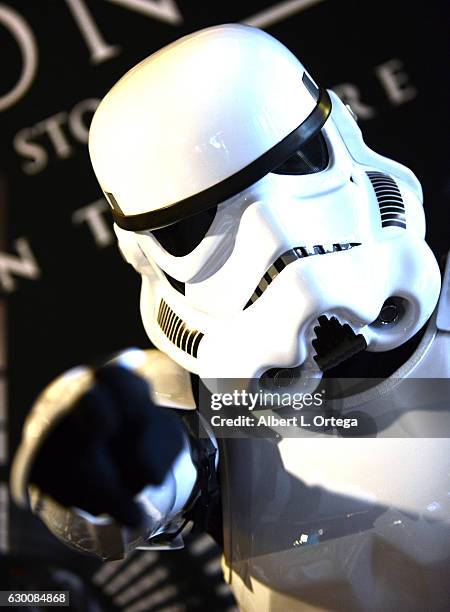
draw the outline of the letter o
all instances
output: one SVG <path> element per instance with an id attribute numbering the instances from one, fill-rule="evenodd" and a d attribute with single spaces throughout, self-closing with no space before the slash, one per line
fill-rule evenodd
<path id="1" fill-rule="evenodd" d="M 35 38 L 33 32 L 23 17 L 9 6 L 0 3 L 0 24 L 2 24 L 11 32 L 19 46 L 22 55 L 23 67 L 21 75 L 12 90 L 0 97 L 0 111 L 4 110 L 16 103 L 26 92 L 32 84 L 36 73 L 38 62 L 38 51 Z"/>

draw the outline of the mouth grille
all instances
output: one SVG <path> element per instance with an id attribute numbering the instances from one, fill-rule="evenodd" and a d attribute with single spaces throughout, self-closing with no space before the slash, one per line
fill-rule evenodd
<path id="1" fill-rule="evenodd" d="M 378 203 L 380 211 L 382 227 L 395 226 L 406 230 L 406 220 L 404 203 L 399 189 L 395 181 L 390 176 L 378 171 L 368 171 L 367 175 L 373 187 Z"/>
<path id="2" fill-rule="evenodd" d="M 300 259 L 316 255 L 320 255 L 347 250 L 360 245 L 362 243 L 335 243 L 330 250 L 322 245 L 316 245 L 311 248 L 303 247 L 296 247 L 285 252 L 271 265 L 262 278 L 251 297 L 243 309 L 245 309 L 254 303 L 263 293 L 280 272 L 290 264 Z"/>
<path id="3" fill-rule="evenodd" d="M 170 307 L 162 298 L 159 306 L 157 318 L 157 322 L 162 331 L 169 340 L 177 347 L 197 359 L 198 348 L 201 341 L 204 336 L 202 332 L 194 329 L 190 329 L 185 323 Z"/>

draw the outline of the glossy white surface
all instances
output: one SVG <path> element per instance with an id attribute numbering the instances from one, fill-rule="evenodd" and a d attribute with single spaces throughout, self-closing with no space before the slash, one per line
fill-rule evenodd
<path id="1" fill-rule="evenodd" d="M 189 35 L 160 50 L 129 71 L 104 98 L 96 112 L 90 129 L 89 148 L 94 171 L 104 191 L 112 192 L 124 214 L 134 214 L 162 208 L 199 192 L 223 180 L 255 160 L 301 124 L 314 108 L 317 103 L 302 83 L 304 67 L 287 48 L 263 31 L 245 25 L 229 24 L 209 28 Z"/>
<path id="2" fill-rule="evenodd" d="M 408 437 L 407 429 L 416 424 L 415 436 L 426 435 L 426 425 L 430 420 L 430 410 L 442 410 L 442 406 L 432 406 L 429 395 L 434 383 L 424 381 L 423 376 L 450 378 L 450 333 L 437 332 L 434 317 L 421 344 L 408 361 L 389 379 L 383 382 L 384 394 L 375 388 L 359 396 L 351 396 L 343 405 L 342 413 L 358 410 L 376 419 L 390 416 L 391 438 L 338 438 L 323 434 L 281 439 L 228 439 L 222 441 L 222 483 L 224 499 L 226 544 L 225 574 L 243 611 L 378 610 L 443 610 L 447 607 L 449 591 L 448 574 L 450 559 L 450 463 L 449 440 L 433 432 L 434 438 Z M 417 390 L 408 412 L 407 395 L 399 389 L 398 382 L 404 390 Z M 448 432 L 448 407 L 445 421 Z M 380 437 L 387 432 L 379 430 Z"/>
<path id="3" fill-rule="evenodd" d="M 440 285 L 439 267 L 424 239 L 425 227 L 420 184 L 408 169 L 371 151 L 363 142 L 360 130 L 350 113 L 333 93 L 333 110 L 323 129 L 331 160 L 327 170 L 307 176 L 268 175 L 246 191 L 219 205 L 215 220 L 203 241 L 186 257 L 176 258 L 165 252 L 151 235 L 129 233 L 116 228 L 122 253 L 142 276 L 141 315 L 151 341 L 181 366 L 204 377 L 258 377 L 266 368 L 313 364 L 312 331 L 320 314 L 333 315 L 366 337 L 370 350 L 383 351 L 401 345 L 424 325 L 436 306 Z M 301 438 L 225 440 L 221 451 L 226 560 L 242 611 L 329 610 L 410 610 L 436 609 L 445 599 L 449 550 L 449 465 L 448 441 L 441 438 L 332 439 L 313 435 Z M 181 164 L 173 167 L 173 185 L 181 185 L 184 195 L 202 186 L 246 165 L 242 151 L 257 150 L 254 123 L 250 133 L 250 150 L 244 135 L 247 125 L 240 114 L 232 126 L 236 136 L 236 156 L 226 161 L 221 141 L 217 143 L 217 165 L 207 163 L 205 175 L 198 171 L 199 155 L 185 146 L 192 133 L 179 122 L 180 141 L 170 140 L 171 153 Z M 404 202 L 407 228 L 381 227 L 380 208 L 366 171 L 380 171 L 395 179 Z M 268 267 L 287 249 L 349 242 L 362 243 L 351 250 L 306 257 L 287 266 L 251 307 L 243 309 Z M 430 343 L 397 373 L 400 377 L 450 374 L 450 334 L 433 335 Z M 428 410 L 414 410 L 397 418 L 394 389 L 384 404 L 376 395 L 346 408 L 372 411 L 372 417 L 389 415 L 391 432 L 404 436 L 409 427 L 416 434 L 427 424 Z M 164 299 L 188 327 L 204 333 L 196 359 L 179 349 L 162 332 L 156 320 L 160 299 Z M 210 125 L 231 129 L 220 99 L 208 87 L 196 106 L 201 127 L 207 133 Z M 372 324 L 387 297 L 401 296 L 408 306 L 396 325 L 375 328 Z M 271 106 L 273 126 L 293 118 L 290 98 L 284 96 Z M 240 68 L 228 74 L 229 101 L 240 101 L 243 86 Z M 149 209 L 147 185 L 135 183 L 133 212 Z M 164 171 L 152 186 L 156 203 L 167 197 Z M 174 119 L 171 98 L 158 108 L 161 123 Z M 171 288 L 161 270 L 186 284 L 186 296 Z M 253 69 L 248 86 L 260 95 L 261 75 Z M 258 41 L 273 51 L 272 40 L 262 35 Z M 259 99 L 250 95 L 257 116 L 261 113 Z M 182 45 L 175 49 L 181 67 L 184 61 Z M 191 184 L 185 169 L 193 162 Z M 207 30 L 211 41 L 218 29 Z M 270 133 L 261 125 L 261 135 Z M 306 116 L 307 106 L 298 112 Z"/>
<path id="4" fill-rule="evenodd" d="M 363 334 L 371 350 L 382 351 L 399 346 L 417 332 L 433 312 L 440 291 L 440 275 L 436 260 L 424 239 L 425 225 L 420 186 L 408 169 L 371 151 L 363 142 L 359 128 L 340 100 L 333 95 L 333 110 L 323 129 L 330 155 L 329 167 L 322 172 L 301 176 L 268 175 L 248 189 L 220 205 L 210 229 L 200 244 L 186 257 L 175 257 L 167 253 L 152 236 L 116 230 L 123 253 L 142 275 L 141 312 L 146 331 L 154 344 L 185 368 L 206 378 L 258 377 L 264 370 L 274 367 L 292 367 L 306 362 L 314 368 L 311 341 L 318 316 L 327 314 L 351 325 L 355 332 Z M 372 170 L 384 172 L 394 178 L 402 195 L 407 223 L 407 229 L 381 226 L 380 207 L 366 172 Z M 196 359 L 173 345 L 162 332 L 156 320 L 157 308 L 162 297 L 189 327 L 205 333 Z M 253 305 L 244 308 L 266 271 L 282 253 L 295 247 L 321 245 L 331 249 L 334 243 L 361 243 L 350 250 L 307 257 L 289 265 L 281 272 Z M 403 297 L 406 308 L 403 316 L 394 326 L 372 326 L 385 300 L 392 296 Z M 158 267 L 186 284 L 185 297 L 170 287 Z"/>

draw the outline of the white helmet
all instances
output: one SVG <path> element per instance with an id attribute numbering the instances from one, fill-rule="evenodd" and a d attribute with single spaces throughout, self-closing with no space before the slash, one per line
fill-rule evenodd
<path id="1" fill-rule="evenodd" d="M 267 369 L 302 367 L 309 375 L 320 376 L 320 372 L 356 350 L 384 351 L 397 347 L 414 335 L 431 315 L 439 296 L 440 276 L 436 260 L 424 240 L 425 226 L 420 184 L 407 168 L 371 151 L 364 143 L 354 117 L 334 93 L 318 87 L 295 56 L 271 35 L 251 27 L 231 24 L 208 28 L 185 37 L 155 53 L 126 74 L 106 96 L 96 111 L 91 128 L 89 146 L 94 170 L 112 209 L 122 254 L 142 275 L 141 313 L 146 331 L 154 344 L 182 366 L 204 378 L 260 377 Z M 340 353 L 330 356 L 316 346 L 314 328 L 322 314 L 343 323 L 350 339 Z"/>

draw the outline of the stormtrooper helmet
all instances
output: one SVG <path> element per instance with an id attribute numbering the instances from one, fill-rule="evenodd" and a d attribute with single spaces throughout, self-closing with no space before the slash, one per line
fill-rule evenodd
<path id="1" fill-rule="evenodd" d="M 151 55 L 122 77 L 101 102 L 91 124 L 89 148 L 94 170 L 111 209 L 122 255 L 142 275 L 141 312 L 144 326 L 153 344 L 189 371 L 206 378 L 257 378 L 273 368 L 299 368 L 313 376 L 359 350 L 384 351 L 397 347 L 417 333 L 431 315 L 439 296 L 440 276 L 436 260 L 424 240 L 425 224 L 420 183 L 409 169 L 368 149 L 352 113 L 333 92 L 319 87 L 296 57 L 282 44 L 264 31 L 243 25 L 229 24 L 211 27 L 189 35 Z M 328 352 L 318 341 L 317 327 L 331 322 L 342 330 L 341 345 Z"/>

